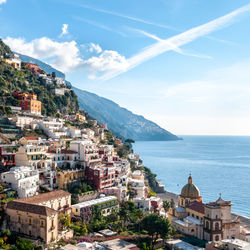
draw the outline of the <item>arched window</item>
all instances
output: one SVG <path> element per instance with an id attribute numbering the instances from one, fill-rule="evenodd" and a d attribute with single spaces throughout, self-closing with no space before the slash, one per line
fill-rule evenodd
<path id="1" fill-rule="evenodd" d="M 219 223 L 217 221 L 215 224 L 215 230 L 219 230 Z"/>
<path id="2" fill-rule="evenodd" d="M 215 241 L 219 241 L 219 235 L 216 235 L 215 237 Z"/>
<path id="3" fill-rule="evenodd" d="M 210 222 L 206 221 L 206 228 L 209 229 L 209 223 Z"/>

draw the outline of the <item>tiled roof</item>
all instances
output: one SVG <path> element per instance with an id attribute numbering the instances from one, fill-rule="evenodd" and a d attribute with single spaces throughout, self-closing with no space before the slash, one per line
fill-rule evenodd
<path id="1" fill-rule="evenodd" d="M 23 137 L 27 140 L 38 140 L 38 137 Z"/>
<path id="2" fill-rule="evenodd" d="M 48 216 L 49 216 L 58 212 L 48 207 L 37 205 L 24 203 L 22 202 L 12 201 L 7 204 L 7 209 L 11 209 L 21 211 L 37 214 Z"/>
<path id="3" fill-rule="evenodd" d="M 202 202 L 198 202 L 197 201 L 193 202 L 186 207 L 197 212 L 204 214 L 204 206 L 205 206 Z"/>
<path id="4" fill-rule="evenodd" d="M 55 200 L 55 199 L 67 196 L 70 196 L 71 194 L 63 190 L 55 190 L 57 191 L 53 191 L 46 193 L 40 194 L 30 197 L 19 199 L 15 201 L 17 202 L 24 203 L 35 204 L 39 204 L 43 202 L 45 202 L 51 200 Z"/>
<path id="5" fill-rule="evenodd" d="M 66 154 L 77 154 L 77 152 L 75 151 L 63 149 L 62 148 L 61 153 Z"/>

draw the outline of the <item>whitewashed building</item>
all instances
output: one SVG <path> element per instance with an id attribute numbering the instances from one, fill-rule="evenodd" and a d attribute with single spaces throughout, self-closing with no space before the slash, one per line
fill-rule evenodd
<path id="1" fill-rule="evenodd" d="M 9 172 L 2 173 L 1 177 L 2 183 L 6 183 L 10 185 L 11 185 L 12 189 L 17 191 L 19 199 L 20 198 L 21 198 L 33 196 L 37 193 L 39 185 L 39 174 L 37 170 L 33 170 L 33 169 L 29 167 L 22 166 L 20 167 L 15 167 L 11 168 Z"/>

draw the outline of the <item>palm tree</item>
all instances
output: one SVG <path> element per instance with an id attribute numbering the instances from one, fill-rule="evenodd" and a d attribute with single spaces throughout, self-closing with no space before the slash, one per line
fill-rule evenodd
<path id="1" fill-rule="evenodd" d="M 165 200 L 164 202 L 163 200 L 163 207 L 165 211 L 165 217 L 167 213 L 171 207 L 171 203 L 169 201 Z"/>

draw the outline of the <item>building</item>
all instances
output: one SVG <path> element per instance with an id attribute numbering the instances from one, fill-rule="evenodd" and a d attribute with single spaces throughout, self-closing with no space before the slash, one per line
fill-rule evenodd
<path id="1" fill-rule="evenodd" d="M 91 183 L 99 190 L 100 190 L 111 187 L 115 185 L 115 167 L 111 166 L 99 165 L 92 165 L 86 167 L 86 173 L 85 171 L 86 176 L 86 180 Z"/>
<path id="2" fill-rule="evenodd" d="M 56 95 L 63 96 L 65 93 L 66 92 L 70 90 L 66 88 L 55 88 L 51 90 L 51 94 L 52 93 Z"/>
<path id="3" fill-rule="evenodd" d="M 40 101 L 37 100 L 37 95 L 35 94 L 22 93 L 14 92 L 14 97 L 16 97 L 19 101 L 19 106 L 23 109 L 21 110 L 29 112 L 32 114 L 41 115 L 41 109 L 42 105 Z"/>
<path id="4" fill-rule="evenodd" d="M 171 239 L 166 242 L 167 247 L 169 248 L 167 249 L 178 250 L 204 250 L 204 248 L 201 248 L 190 244 L 186 242 L 179 239 Z"/>
<path id="5" fill-rule="evenodd" d="M 17 191 L 18 197 L 21 198 L 37 195 L 36 194 L 39 188 L 39 174 L 37 170 L 33 170 L 29 167 L 25 167 L 23 166 L 21 167 L 15 167 L 11 168 L 9 172 L 5 172 L 1 174 L 1 179 L 2 183 L 9 184 L 13 190 Z"/>
<path id="6" fill-rule="evenodd" d="M 20 201 L 12 201 L 7 204 L 6 213 L 8 216 L 8 223 L 10 231 L 29 236 L 35 239 L 40 239 L 47 244 L 55 241 L 58 237 L 58 212 L 55 210 L 44 206 L 19 202 Z"/>
<path id="7" fill-rule="evenodd" d="M 223 240 L 215 242 L 210 242 L 207 244 L 206 245 L 206 249 L 209 250 L 249 250 L 250 248 L 250 243 L 247 242 L 239 239 L 225 239 L 227 240 Z"/>
<path id="8" fill-rule="evenodd" d="M 45 119 L 41 121 L 38 122 L 38 125 L 40 129 L 42 129 L 45 134 L 49 137 L 53 139 L 61 139 L 59 138 L 68 136 L 67 128 L 65 127 L 64 126 L 63 120 L 58 118 L 53 118 L 55 119 Z"/>
<path id="9" fill-rule="evenodd" d="M 21 61 L 18 55 L 14 54 L 14 56 L 10 58 L 4 58 L 1 60 L 8 64 L 15 68 L 15 69 L 20 70 L 21 68 Z"/>
<path id="10" fill-rule="evenodd" d="M 3 150 L 3 146 L 0 146 L 0 166 L 6 168 L 11 167 L 16 165 L 16 154 L 11 152 L 7 152 Z"/>
<path id="11" fill-rule="evenodd" d="M 129 197 L 127 192 L 127 188 L 126 186 L 118 185 L 120 186 L 116 186 L 102 189 L 102 193 L 106 195 L 107 196 L 112 195 L 116 196 L 119 201 L 121 202 L 129 200 Z"/>
<path id="12" fill-rule="evenodd" d="M 27 137 L 22 137 L 19 141 L 20 144 L 23 145 L 33 144 L 34 145 L 39 145 L 42 141 L 43 140 L 39 137 L 28 136 L 30 137 L 25 136 Z"/>
<path id="13" fill-rule="evenodd" d="M 169 212 L 170 218 L 182 219 L 188 216 L 188 213 L 186 209 L 187 207 L 189 210 L 189 205 L 194 203 L 197 202 L 202 203 L 202 198 L 200 194 L 200 192 L 198 188 L 193 182 L 191 175 L 188 178 L 188 183 L 182 187 L 181 193 L 178 197 L 178 206 L 174 208 L 170 209 L 170 214 Z"/>
<path id="14" fill-rule="evenodd" d="M 32 126 L 31 126 L 34 119 L 32 118 L 34 117 L 25 116 L 21 116 L 19 115 L 12 118 L 12 119 L 16 124 L 16 126 L 22 128 L 20 129 L 27 128 L 32 128 Z"/>
<path id="15" fill-rule="evenodd" d="M 57 181 L 58 187 L 59 189 L 63 189 L 71 187 L 76 185 L 80 183 L 84 179 L 84 175 L 85 171 L 82 169 L 72 169 L 68 170 L 58 170 L 57 173 Z"/>
<path id="16" fill-rule="evenodd" d="M 56 84 L 58 86 L 66 86 L 66 83 L 64 78 L 59 77 L 55 77 L 53 78 L 52 79 L 54 84 Z"/>
<path id="17" fill-rule="evenodd" d="M 27 69 L 31 70 L 33 74 L 40 75 L 38 74 L 42 74 L 45 72 L 36 64 L 30 63 L 26 63 L 25 65 L 25 69 Z"/>
<path id="18" fill-rule="evenodd" d="M 34 167 L 34 169 L 42 168 L 46 168 L 51 165 L 51 161 L 47 160 L 46 157 L 46 153 L 47 147 L 43 145 L 37 145 L 27 144 L 27 145 L 19 147 L 17 152 L 16 153 L 16 164 L 19 166 L 30 166 Z"/>
<path id="19" fill-rule="evenodd" d="M 238 219 L 232 219 L 231 211 L 231 207 L 232 205 L 231 201 L 227 201 L 223 200 L 220 195 L 218 200 L 214 202 L 211 202 L 205 205 L 204 226 L 204 239 L 210 241 L 218 241 L 226 239 L 229 239 L 240 238 L 240 220 Z"/>
<path id="20" fill-rule="evenodd" d="M 79 113 L 78 112 L 75 116 L 76 120 L 77 120 L 81 122 L 85 122 L 86 120 L 85 116 Z"/>
<path id="21" fill-rule="evenodd" d="M 62 190 L 58 190 L 47 193 L 40 194 L 32 197 L 24 198 L 9 202 L 7 205 L 6 212 L 8 216 L 8 225 L 11 231 L 32 237 L 34 239 L 40 239 L 47 244 L 58 241 L 62 238 L 73 238 L 73 230 L 65 230 L 59 227 L 58 217 L 60 213 L 64 213 L 71 214 L 71 194 Z"/>
<path id="22" fill-rule="evenodd" d="M 117 239 L 110 240 L 99 243 L 100 245 L 104 247 L 104 249 L 109 250 L 139 250 L 139 249 L 135 244 L 125 241 L 121 239 L 117 238 Z"/>
<path id="23" fill-rule="evenodd" d="M 178 202 L 179 206 L 186 208 L 185 207 L 189 204 L 195 201 L 202 202 L 202 197 L 200 196 L 200 192 L 197 186 L 194 184 L 193 183 L 191 175 L 188 178 L 188 183 L 182 188 L 181 193 L 178 198 Z"/>
<path id="24" fill-rule="evenodd" d="M 114 196 L 108 196 L 100 198 L 88 201 L 87 201 L 73 205 L 72 206 L 72 212 L 74 216 L 80 217 L 86 221 L 87 222 L 89 222 L 91 218 L 92 211 L 92 207 L 97 206 L 100 208 L 101 213 L 103 216 L 107 216 L 111 214 L 113 212 L 117 212 L 119 207 L 119 204 L 117 198 Z"/>
<path id="25" fill-rule="evenodd" d="M 55 210 L 59 212 L 60 213 L 65 213 L 70 214 L 71 212 L 71 194 L 63 190 L 55 190 L 57 191 L 53 191 L 46 193 L 39 194 L 35 196 L 26 198 L 19 199 L 16 201 L 20 202 L 30 204 L 45 206 Z"/>

